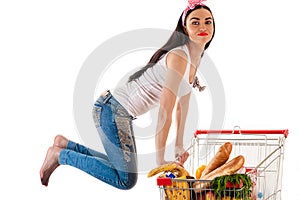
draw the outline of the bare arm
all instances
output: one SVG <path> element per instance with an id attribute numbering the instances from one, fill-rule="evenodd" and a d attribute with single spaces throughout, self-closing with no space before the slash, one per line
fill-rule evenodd
<path id="1" fill-rule="evenodd" d="M 185 127 L 186 119 L 189 107 L 189 102 L 191 93 L 188 93 L 188 94 L 182 97 L 178 100 L 176 112 L 176 144 L 176 148 L 183 149 L 183 136 Z"/>
<path id="2" fill-rule="evenodd" d="M 176 133 L 175 152 L 175 157 L 176 157 L 180 156 L 178 161 L 183 164 L 186 160 L 188 157 L 188 153 L 186 152 L 185 151 L 183 147 L 183 139 L 186 121 L 187 116 L 188 112 L 189 106 L 190 97 L 191 93 L 188 93 L 187 95 L 180 97 L 177 104 L 176 115 Z"/>
<path id="3" fill-rule="evenodd" d="M 169 130 L 172 123 L 172 115 L 175 103 L 176 103 L 177 95 L 178 88 L 184 74 L 187 65 L 186 56 L 184 52 L 180 51 L 175 51 L 168 54 L 167 59 L 167 63 L 168 69 L 164 86 L 162 92 L 160 103 L 156 133 L 155 141 L 156 147 L 156 154 L 157 164 L 161 165 L 162 164 L 166 163 L 164 158 L 166 142 L 168 137 Z"/>

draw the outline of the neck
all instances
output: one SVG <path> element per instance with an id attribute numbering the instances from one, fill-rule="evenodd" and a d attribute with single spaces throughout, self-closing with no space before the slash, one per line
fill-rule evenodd
<path id="1" fill-rule="evenodd" d="M 204 49 L 204 45 L 200 45 L 193 42 L 189 42 L 187 45 L 188 48 L 190 53 L 191 57 L 196 58 L 201 58 L 202 53 L 203 55 Z"/>
<path id="2" fill-rule="evenodd" d="M 203 54 L 204 50 L 204 46 L 191 42 L 190 41 L 187 45 L 189 51 L 190 57 L 191 55 L 192 63 L 196 66 L 198 66 L 200 62 L 202 54 Z"/>

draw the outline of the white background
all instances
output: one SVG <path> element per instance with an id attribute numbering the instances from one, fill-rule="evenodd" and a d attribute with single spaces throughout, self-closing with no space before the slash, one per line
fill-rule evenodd
<path id="1" fill-rule="evenodd" d="M 128 191 L 117 190 L 74 168 L 67 166 L 60 166 L 54 173 L 47 188 L 40 184 L 39 172 L 46 152 L 56 134 L 62 134 L 75 141 L 80 142 L 73 119 L 73 93 L 75 81 L 82 64 L 91 52 L 103 42 L 120 33 L 140 28 L 159 28 L 173 30 L 182 11 L 186 5 L 185 0 L 157 0 L 145 1 L 139 0 L 117 1 L 18 1 L 13 0 L 0 2 L 0 80 L 1 102 L 0 107 L 1 129 L 1 169 L 0 173 L 1 185 L 0 199 L 78 199 L 82 198 L 101 199 L 105 196 L 111 199 L 159 199 L 155 179 L 147 179 L 145 174 L 141 174 L 136 187 Z M 245 129 L 289 129 L 290 133 L 286 141 L 283 180 L 283 199 L 299 198 L 300 194 L 295 181 L 299 180 L 300 157 L 294 155 L 298 153 L 299 125 L 299 95 L 297 95 L 299 84 L 297 69 L 300 65 L 298 56 L 299 38 L 298 20 L 300 16 L 296 1 L 286 0 L 242 1 L 238 0 L 224 1 L 210 0 L 208 4 L 214 13 L 216 24 L 216 35 L 208 52 L 215 63 L 222 78 L 226 96 L 226 119 L 223 126 L 228 129 L 238 125 Z M 198 128 L 208 128 L 205 124 Z M 145 63 L 150 58 L 145 57 Z"/>

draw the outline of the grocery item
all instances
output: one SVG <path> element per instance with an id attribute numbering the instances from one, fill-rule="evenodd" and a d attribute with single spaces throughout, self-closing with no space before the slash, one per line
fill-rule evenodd
<path id="1" fill-rule="evenodd" d="M 190 194 L 189 185 L 187 181 L 184 181 L 188 178 L 192 178 L 193 177 L 189 177 L 189 172 L 186 170 L 181 166 L 175 163 L 170 163 L 157 167 L 153 169 L 148 173 L 148 177 L 151 177 L 155 175 L 160 174 L 159 178 L 168 178 L 172 177 L 172 178 L 177 181 L 172 181 L 171 185 L 164 186 L 165 192 L 167 199 L 171 200 L 190 200 L 191 195 Z"/>
<path id="2" fill-rule="evenodd" d="M 245 159 L 244 160 L 244 156 L 240 155 L 239 155 L 228 162 L 224 164 L 218 168 L 208 174 L 204 175 L 204 176 L 202 175 L 201 179 L 206 180 L 211 180 L 219 176 L 230 175 L 234 174 L 235 173 L 241 168 L 243 167 Z"/>
<path id="3" fill-rule="evenodd" d="M 202 176 L 204 176 L 208 174 L 216 169 L 226 163 L 230 156 L 230 154 L 232 150 L 232 145 L 230 142 L 226 142 L 221 146 L 219 147 L 218 151 L 215 155 L 207 165 L 205 169 L 202 173 Z M 202 177 L 201 178 L 202 180 Z"/>
<path id="4" fill-rule="evenodd" d="M 201 166 L 197 168 L 196 173 L 195 175 L 196 179 L 201 179 L 199 178 L 203 175 L 202 174 L 206 167 L 206 165 L 201 165 Z"/>
<path id="5" fill-rule="evenodd" d="M 176 163 L 168 163 L 157 167 L 153 169 L 148 173 L 148 177 L 151 177 L 157 175 L 157 174 L 166 172 L 171 171 L 177 177 L 185 176 L 189 176 L 189 172 L 181 166 Z"/>

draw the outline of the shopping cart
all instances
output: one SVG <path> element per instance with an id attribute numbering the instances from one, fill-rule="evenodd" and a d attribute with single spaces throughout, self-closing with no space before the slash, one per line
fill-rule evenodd
<path id="1" fill-rule="evenodd" d="M 197 130 L 187 151 L 191 154 L 185 165 L 185 167 L 193 177 L 181 178 L 157 178 L 157 184 L 159 188 L 161 200 L 218 200 L 236 199 L 245 200 L 252 199 L 281 200 L 284 148 L 285 140 L 288 135 L 288 130 L 241 130 L 238 126 L 231 130 Z M 245 175 L 251 180 L 251 189 L 245 190 L 245 186 L 241 181 L 241 184 L 233 184 L 227 183 L 223 191 L 216 191 L 210 188 L 211 180 L 206 180 L 194 179 L 197 168 L 202 165 L 209 163 L 220 147 L 220 146 L 226 142 L 232 143 L 232 149 L 229 160 L 230 159 L 242 154 L 245 158 L 244 167 L 237 173 Z M 194 187 L 197 182 L 198 188 Z M 203 186 L 199 188 L 199 184 Z"/>

